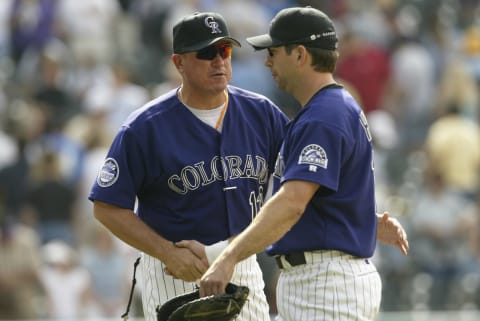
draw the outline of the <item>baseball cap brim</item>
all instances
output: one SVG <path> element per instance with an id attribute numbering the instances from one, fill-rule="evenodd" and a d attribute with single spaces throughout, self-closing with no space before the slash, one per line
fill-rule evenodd
<path id="1" fill-rule="evenodd" d="M 269 34 L 265 34 L 257 36 L 249 37 L 246 40 L 250 45 L 254 47 L 255 50 L 260 50 L 280 45 L 282 44 L 278 41 L 274 41 Z"/>
<path id="2" fill-rule="evenodd" d="M 182 49 L 182 52 L 188 52 L 197 51 L 207 47 L 218 42 L 222 41 L 226 41 L 238 47 L 242 47 L 241 46 L 240 42 L 235 39 L 231 37 L 217 37 L 219 38 L 210 39 L 206 41 L 194 44 L 194 45 L 186 47 Z"/>

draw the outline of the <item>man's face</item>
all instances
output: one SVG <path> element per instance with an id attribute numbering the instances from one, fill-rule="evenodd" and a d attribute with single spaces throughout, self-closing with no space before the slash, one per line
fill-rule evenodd
<path id="1" fill-rule="evenodd" d="M 180 67 L 177 63 L 177 67 L 182 75 L 184 83 L 191 87 L 201 91 L 220 92 L 224 90 L 230 81 L 232 76 L 231 57 L 232 48 L 230 43 L 220 42 L 196 52 L 185 53 L 180 55 Z"/>
<path id="2" fill-rule="evenodd" d="M 265 60 L 265 64 L 271 71 L 272 76 L 275 81 L 280 89 L 288 93 L 292 92 L 289 84 L 292 84 L 295 80 L 293 79 L 294 73 L 293 73 L 295 65 L 293 51 L 288 55 L 286 51 L 284 46 L 280 47 L 273 47 L 267 48 L 267 55 Z"/>

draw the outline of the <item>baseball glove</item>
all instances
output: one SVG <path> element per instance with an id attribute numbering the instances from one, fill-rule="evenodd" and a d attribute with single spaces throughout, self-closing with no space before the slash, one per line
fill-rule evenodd
<path id="1" fill-rule="evenodd" d="M 200 298 L 199 295 L 199 289 L 193 292 L 178 296 L 164 303 L 161 307 L 157 307 L 157 321 L 229 321 L 234 319 L 240 312 L 247 299 L 249 291 L 248 287 L 234 285 L 236 284 L 229 283 L 226 288 L 224 294 L 216 295 Z"/>

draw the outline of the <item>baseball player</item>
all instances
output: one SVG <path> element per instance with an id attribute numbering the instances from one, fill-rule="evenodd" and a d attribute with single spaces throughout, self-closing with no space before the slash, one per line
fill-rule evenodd
<path id="1" fill-rule="evenodd" d="M 250 223 L 264 201 L 268 180 L 272 173 L 288 118 L 266 97 L 228 85 L 231 78 L 231 60 L 232 46 L 240 46 L 239 42 L 230 36 L 224 18 L 217 13 L 203 12 L 186 16 L 173 27 L 173 61 L 182 78 L 181 86 L 157 98 L 135 112 L 126 120 L 114 139 L 89 197 L 94 203 L 94 216 L 121 239 L 143 253 L 140 262 L 143 310 L 147 321 L 156 321 L 155 308 L 169 299 L 195 289 L 195 283 L 207 269 L 209 263 L 229 239 L 243 230 Z M 236 265 L 233 282 L 250 288 L 250 296 L 237 320 L 246 320 L 270 321 L 269 308 L 263 291 L 264 285 L 261 271 L 254 254 Z M 203 255 L 175 245 L 179 240 L 195 240 L 207 246 Z"/>
<path id="2" fill-rule="evenodd" d="M 277 286 L 278 321 L 317 320 L 373 320 L 379 311 L 382 285 L 380 277 L 371 259 L 376 245 L 377 221 L 375 210 L 373 152 L 368 124 L 361 108 L 348 92 L 334 80 L 333 74 L 338 56 L 336 31 L 329 17 L 318 9 L 294 7 L 281 10 L 272 20 L 268 34 L 248 38 L 247 42 L 258 50 L 267 48 L 268 54 L 265 63 L 279 87 L 294 96 L 303 108 L 288 126 L 276 164 L 274 194 L 264 205 L 251 225 L 231 242 L 210 267 L 201 279 L 200 292 L 202 296 L 221 293 L 229 280 L 236 263 L 268 246 L 267 253 L 274 256 L 281 271 Z M 401 243 L 405 250 L 409 247 L 405 236 Z"/>

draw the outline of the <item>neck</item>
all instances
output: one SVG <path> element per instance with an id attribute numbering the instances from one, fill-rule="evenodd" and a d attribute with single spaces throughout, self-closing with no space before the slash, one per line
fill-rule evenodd
<path id="1" fill-rule="evenodd" d="M 296 90 L 292 94 L 301 105 L 303 108 L 307 104 L 314 95 L 322 88 L 328 85 L 336 83 L 331 73 L 321 73 L 315 72 L 309 77 L 303 78 L 303 81 L 298 83 Z"/>
<path id="2" fill-rule="evenodd" d="M 213 109 L 218 107 L 226 102 L 226 89 L 220 91 L 210 92 L 199 92 L 185 88 L 182 84 L 178 92 L 179 100 L 184 104 L 191 108 L 208 110 L 209 109 Z"/>

